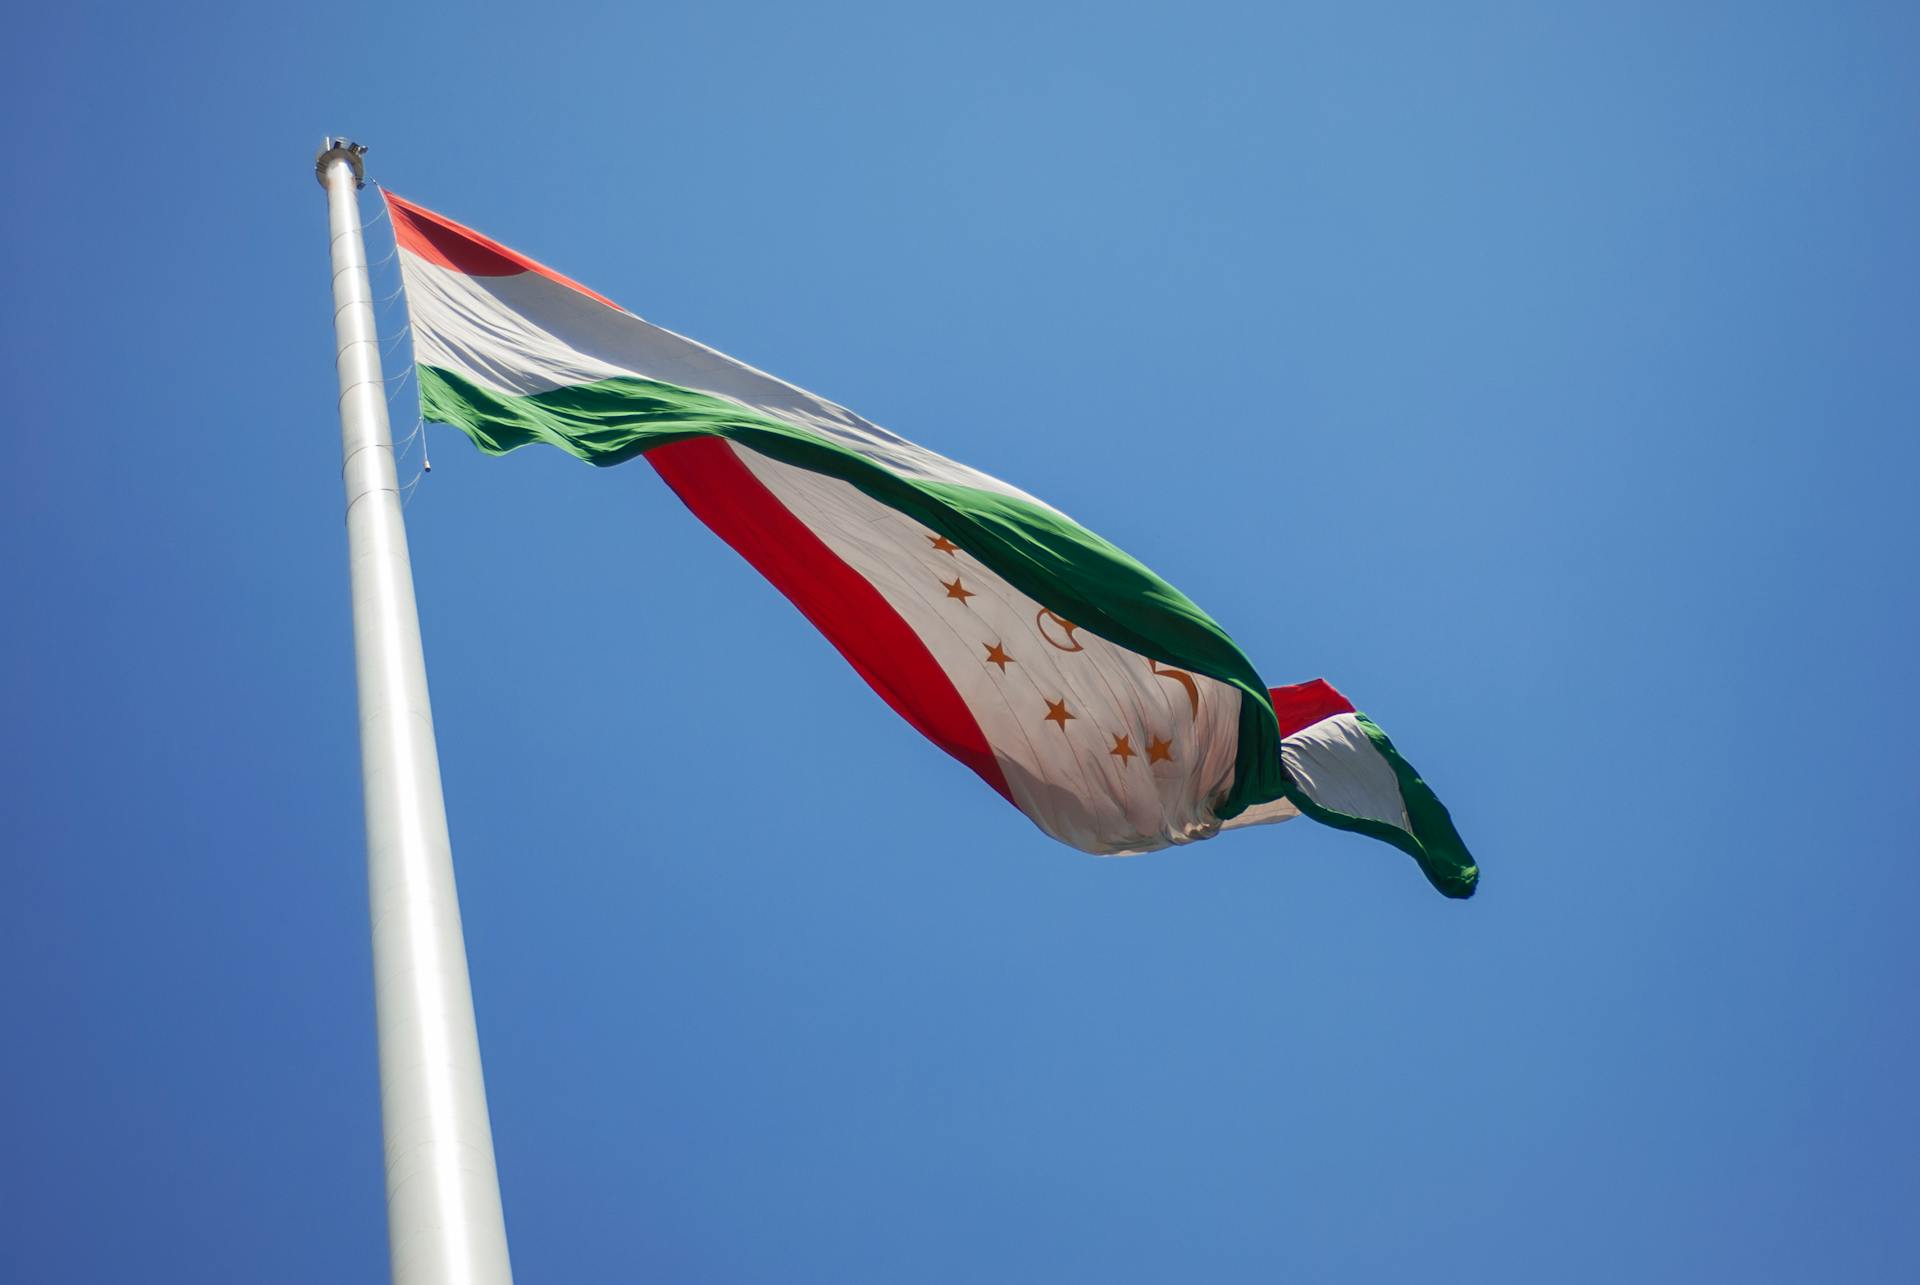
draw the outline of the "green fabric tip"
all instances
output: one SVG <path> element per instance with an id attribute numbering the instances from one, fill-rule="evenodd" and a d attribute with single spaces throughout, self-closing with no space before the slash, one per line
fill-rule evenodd
<path id="1" fill-rule="evenodd" d="M 1328 825 L 1377 838 L 1411 855 L 1434 888 L 1451 899 L 1465 899 L 1474 895 L 1479 881 L 1479 869 L 1454 825 L 1448 810 L 1381 728 L 1363 713 L 1354 714 L 1358 724 L 1394 772 L 1412 832 L 1390 823 L 1334 811 L 1317 804 L 1289 778 L 1285 795 L 1304 815 Z"/>

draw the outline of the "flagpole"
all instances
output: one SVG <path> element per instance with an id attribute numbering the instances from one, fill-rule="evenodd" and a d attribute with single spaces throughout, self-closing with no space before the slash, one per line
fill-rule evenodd
<path id="1" fill-rule="evenodd" d="M 316 159 L 316 173 L 328 196 L 346 508 L 355 645 L 392 1280 L 397 1285 L 509 1285 L 511 1275 L 397 475 L 357 193 L 364 180 L 362 145 L 329 137 Z"/>

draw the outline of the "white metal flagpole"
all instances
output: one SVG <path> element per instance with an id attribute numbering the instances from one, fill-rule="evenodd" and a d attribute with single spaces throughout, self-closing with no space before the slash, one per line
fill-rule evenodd
<path id="1" fill-rule="evenodd" d="M 424 665 L 357 194 L 363 183 L 362 145 L 329 137 L 316 160 L 316 172 L 328 196 L 345 492 L 357 674 L 392 1280 L 398 1285 L 509 1285 L 511 1274 Z"/>

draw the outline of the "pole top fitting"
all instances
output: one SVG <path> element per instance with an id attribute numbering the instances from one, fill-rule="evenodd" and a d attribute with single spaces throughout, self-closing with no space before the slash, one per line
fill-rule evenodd
<path id="1" fill-rule="evenodd" d="M 327 171 L 333 162 L 343 160 L 350 166 L 357 188 L 365 188 L 365 173 L 363 159 L 367 147 L 342 137 L 328 136 L 315 159 L 316 178 L 324 188 L 327 182 Z"/>

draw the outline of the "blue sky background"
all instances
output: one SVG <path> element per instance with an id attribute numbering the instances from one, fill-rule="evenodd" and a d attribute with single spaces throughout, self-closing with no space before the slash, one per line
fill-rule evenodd
<path id="1" fill-rule="evenodd" d="M 853 1282 L 1898 1281 L 1920 1272 L 1914 717 L 1920 10 L 1897 4 L 638 6 L 341 5 L 324 9 L 40 6 L 14 14 L 0 57 L 9 138 L 0 643 L 0 1279 L 311 1282 L 380 1279 L 385 1235 L 323 198 L 310 159 L 324 132 L 359 137 L 378 178 L 690 333 L 1044 496 L 1146 560 L 1220 618 L 1274 683 L 1328 675 L 1386 727 L 1445 797 L 1487 872 L 1476 901 L 1447 903 L 1391 848 L 1301 822 L 1139 860 L 1098 861 L 1059 847 L 892 716 L 786 603 L 686 514 L 644 465 L 598 472 L 551 451 L 484 459 L 446 428 L 408 512 L 511 1239 L 522 1281 Z"/>

